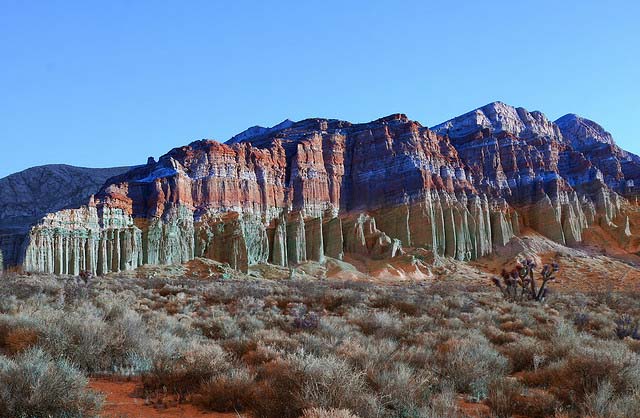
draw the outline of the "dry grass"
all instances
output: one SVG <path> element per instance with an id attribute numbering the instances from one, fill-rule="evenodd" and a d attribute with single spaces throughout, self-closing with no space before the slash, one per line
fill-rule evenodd
<path id="1" fill-rule="evenodd" d="M 630 338 L 621 341 L 616 334 L 616 319 L 624 315 L 640 319 L 640 298 L 633 294 L 557 294 L 544 304 L 506 302 L 493 287 L 444 282 L 430 284 L 407 282 L 396 285 L 376 285 L 372 283 L 300 279 L 280 280 L 255 279 L 247 276 L 216 281 L 189 279 L 108 277 L 94 279 L 88 286 L 67 278 L 9 275 L 0 282 L 0 351 L 12 371 L 36 361 L 31 353 L 39 352 L 38 362 L 56 365 L 55 359 L 68 359 L 56 373 L 76 373 L 80 380 L 93 375 L 140 376 L 146 396 L 156 399 L 166 396 L 213 411 L 238 412 L 255 417 L 463 417 L 469 410 L 459 402 L 489 408 L 493 416 L 637 416 L 640 388 L 640 343 Z M 88 412 L 97 408 L 79 386 L 62 379 L 60 385 L 74 389 L 68 394 Z M 87 413 L 69 407 L 69 415 Z M 62 396 L 60 402 L 71 402 L 71 398 Z"/>

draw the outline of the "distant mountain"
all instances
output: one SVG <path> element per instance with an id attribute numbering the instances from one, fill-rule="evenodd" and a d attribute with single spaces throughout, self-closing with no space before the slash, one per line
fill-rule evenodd
<path id="1" fill-rule="evenodd" d="M 240 133 L 234 136 L 224 143 L 231 144 L 247 141 L 253 138 L 265 135 L 291 127 L 295 123 L 287 118 L 280 123 L 269 128 L 260 126 L 255 126 L 251 127 Z"/>
<path id="2" fill-rule="evenodd" d="M 609 132 L 595 122 L 574 114 L 568 114 L 555 121 L 561 131 L 563 136 L 575 150 L 584 153 L 591 163 L 601 171 L 607 184 L 615 190 L 623 194 L 636 193 L 638 189 L 637 179 L 640 178 L 640 157 L 622 149 L 617 145 Z"/>

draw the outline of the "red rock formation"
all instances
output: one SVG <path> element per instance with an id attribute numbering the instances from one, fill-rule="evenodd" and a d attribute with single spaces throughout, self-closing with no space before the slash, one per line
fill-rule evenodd
<path id="1" fill-rule="evenodd" d="M 244 142 L 228 145 L 212 141 L 200 141 L 172 150 L 156 163 L 135 169 L 114 179 L 96 196 L 101 204 L 124 209 L 135 217 L 162 217 L 166 205 L 185 205 L 199 211 L 215 210 L 224 211 L 232 210 L 266 214 L 273 209 L 289 208 L 307 213 L 320 213 L 325 210 L 349 211 L 359 209 L 370 209 L 403 203 L 432 190 L 474 193 L 474 188 L 466 177 L 465 168 L 455 149 L 448 141 L 402 115 L 394 115 L 367 124 L 353 125 L 346 122 L 327 120 L 302 121 L 285 130 L 271 133 L 269 137 L 255 138 L 255 142 Z"/>
<path id="2" fill-rule="evenodd" d="M 522 223 L 565 245 L 580 245 L 583 230 L 597 223 L 616 231 L 617 236 L 628 237 L 628 223 L 621 218 L 621 199 L 608 185 L 611 178 L 628 190 L 638 173 L 633 156 L 617 153 L 606 140 L 595 161 L 576 145 L 585 136 L 568 121 L 558 126 L 539 113 L 494 103 L 429 129 L 399 113 L 369 123 L 357 124 L 337 120 L 311 119 L 298 122 L 286 121 L 274 128 L 253 127 L 225 144 L 208 140 L 196 141 L 109 180 L 95 197 L 98 221 L 66 232 L 52 231 L 44 225 L 32 231 L 29 269 L 40 270 L 39 259 L 50 260 L 60 250 L 52 244 L 57 234 L 98 236 L 114 249 L 110 234 L 101 234 L 100 228 L 111 228 L 118 238 L 124 233 L 137 237 L 134 258 L 124 248 L 118 258 L 128 260 L 116 268 L 133 268 L 140 263 L 178 263 L 200 255 L 228 262 L 241 270 L 254 263 L 294 264 L 310 259 L 341 258 L 346 251 L 374 257 L 387 257 L 402 253 L 401 247 L 422 247 L 441 255 L 467 261 L 489 254 L 495 245 L 504 245 L 519 231 Z M 123 215 L 122 225 L 105 225 L 111 218 L 100 215 L 118 209 Z M 622 158 L 611 169 L 600 152 Z M 563 132 L 570 132 L 576 139 L 563 138 Z"/>

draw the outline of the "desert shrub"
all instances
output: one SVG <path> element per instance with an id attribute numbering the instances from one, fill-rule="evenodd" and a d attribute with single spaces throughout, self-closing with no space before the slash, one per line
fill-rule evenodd
<path id="1" fill-rule="evenodd" d="M 310 409 L 304 410 L 303 414 L 301 418 L 359 418 L 348 410 L 334 409 L 330 409 L 328 410 L 320 408 L 312 408 Z"/>
<path id="2" fill-rule="evenodd" d="M 330 289 L 321 296 L 319 303 L 323 308 L 329 311 L 343 312 L 345 307 L 356 306 L 364 301 L 364 295 L 360 292 L 350 289 Z"/>
<path id="3" fill-rule="evenodd" d="M 256 350 L 257 346 L 257 342 L 250 338 L 244 337 L 239 338 L 234 338 L 221 341 L 220 344 L 226 351 L 232 355 L 237 358 L 241 358 L 249 352 Z"/>
<path id="4" fill-rule="evenodd" d="M 378 370 L 381 364 L 394 361 L 399 347 L 398 343 L 394 340 L 386 338 L 381 340 L 370 336 L 364 338 L 356 339 L 354 338 L 343 341 L 336 351 L 338 355 L 347 359 L 358 368 L 367 372 L 371 370 Z M 424 367 L 426 364 L 422 364 L 417 367 Z"/>
<path id="5" fill-rule="evenodd" d="M 640 391 L 640 356 L 630 351 L 625 345 L 615 342 L 594 342 L 584 341 L 578 345 L 561 360 L 535 372 L 525 373 L 522 377 L 523 382 L 532 385 L 545 385 L 562 401 L 569 406 L 578 404 L 591 394 L 595 393 L 601 385 L 607 382 L 617 396 L 633 393 Z"/>
<path id="6" fill-rule="evenodd" d="M 326 409 L 346 409 L 363 416 L 376 416 L 380 406 L 367 388 L 363 373 L 355 370 L 345 361 L 333 356 L 318 357 L 304 352 L 291 354 L 284 359 L 277 359 L 264 365 L 259 369 L 252 411 L 255 415 L 263 417 L 299 417 L 303 410 L 315 407 Z"/>
<path id="7" fill-rule="evenodd" d="M 428 406 L 431 394 L 433 389 L 432 386 L 435 382 L 435 377 L 429 374 L 425 371 L 418 371 L 406 364 L 400 363 L 395 363 L 389 367 L 385 368 L 374 374 L 372 369 L 370 373 L 374 375 L 369 377 L 376 392 L 381 399 L 387 400 L 385 406 L 395 412 L 400 416 L 414 416 L 419 409 Z"/>
<path id="8" fill-rule="evenodd" d="M 369 405 L 370 400 L 366 396 L 368 390 L 363 373 L 352 368 L 348 362 L 333 355 L 319 357 L 308 353 L 298 352 L 289 357 L 294 365 L 304 376 L 300 395 L 302 402 L 306 405 L 325 408 L 347 409 L 365 416 L 370 416 Z"/>
<path id="9" fill-rule="evenodd" d="M 640 340 L 640 333 L 637 322 L 629 315 L 624 314 L 615 320 L 615 331 L 616 335 L 619 339 L 623 339 L 629 337 L 636 340 Z"/>
<path id="10" fill-rule="evenodd" d="M 281 358 L 278 358 L 260 366 L 257 375 L 257 382 L 253 389 L 253 401 L 250 410 L 253 415 L 264 418 L 298 418 L 307 407 L 300 398 L 304 374 L 299 370 L 289 361 Z"/>
<path id="11" fill-rule="evenodd" d="M 265 329 L 265 323 L 257 316 L 254 314 L 244 313 L 235 317 L 237 325 L 243 334 L 250 334 L 260 330 Z"/>
<path id="12" fill-rule="evenodd" d="M 501 378 L 490 383 L 488 393 L 488 404 L 496 414 L 499 417 L 509 417 L 519 412 L 517 408 L 517 398 L 523 389 L 521 385 L 514 379 L 508 378 Z"/>
<path id="13" fill-rule="evenodd" d="M 340 341 L 350 338 L 353 334 L 358 332 L 356 325 L 347 322 L 346 318 L 334 316 L 327 316 L 319 323 L 317 332 L 316 333 L 321 336 L 328 339 L 333 339 Z"/>
<path id="14" fill-rule="evenodd" d="M 256 332 L 256 333 L 251 337 L 257 341 L 261 341 L 265 345 L 282 352 L 293 352 L 299 349 L 300 344 L 290 333 L 279 328 L 274 327 Z M 288 328 L 288 324 L 283 326 Z"/>
<path id="15" fill-rule="evenodd" d="M 157 344 L 152 355 L 152 366 L 148 373 L 144 374 L 142 380 L 144 388 L 147 393 L 160 391 L 175 394 L 181 399 L 198 388 L 205 382 L 221 374 L 230 368 L 229 357 L 220 346 L 210 341 L 184 340 L 171 336 L 164 336 Z"/>
<path id="16" fill-rule="evenodd" d="M 407 295 L 399 294 L 403 292 L 398 292 L 398 294 L 386 294 L 380 295 L 371 301 L 370 306 L 371 308 L 385 310 L 396 310 L 402 314 L 412 316 L 418 315 L 420 311 L 419 305 L 411 298 L 407 298 Z"/>
<path id="17" fill-rule="evenodd" d="M 30 349 L 11 359 L 0 355 L 0 416 L 9 417 L 81 417 L 92 416 L 98 412 L 101 404 L 101 398 L 87 389 L 87 379 L 80 371 L 64 359 L 54 359 L 43 351 L 39 349 Z"/>
<path id="18" fill-rule="evenodd" d="M 625 339 L 624 342 L 630 350 L 636 353 L 636 354 L 640 354 L 640 340 L 630 339 Z"/>
<path id="19" fill-rule="evenodd" d="M 203 335 L 211 339 L 217 340 L 238 337 L 242 336 L 242 331 L 236 322 L 237 321 L 221 308 L 216 307 L 211 309 L 211 318 L 204 320 L 200 320 L 194 323 L 194 326 L 202 331 Z"/>
<path id="20" fill-rule="evenodd" d="M 42 348 L 55 357 L 66 357 L 80 368 L 88 372 L 96 372 L 103 371 L 109 367 L 111 360 L 101 355 L 106 352 L 106 348 L 109 343 L 108 330 L 106 324 L 92 306 L 84 305 L 71 311 L 67 311 L 59 309 L 43 309 L 38 312 L 37 317 L 43 324 Z"/>
<path id="21" fill-rule="evenodd" d="M 96 279 L 80 290 L 84 297 L 71 296 L 75 283 L 43 276 L 17 276 L 0 282 L 0 352 L 14 356 L 39 347 L 54 358 L 66 358 L 88 373 L 142 374 L 146 395 L 177 395 L 179 401 L 190 399 L 211 410 L 242 410 L 254 417 L 298 417 L 306 411 L 341 411 L 363 417 L 461 417 L 457 404 L 462 392 L 468 402 L 488 398 L 480 409 L 491 403 L 494 414 L 506 415 L 510 406 L 514 414 L 529 416 L 553 416 L 558 402 L 570 415 L 634 416 L 633 407 L 637 405 L 639 340 L 617 338 L 615 319 L 623 314 L 640 318 L 640 303 L 637 295 L 612 293 L 603 299 L 597 294 L 557 294 L 540 304 L 534 301 L 511 302 L 485 286 L 446 282 L 431 284 L 405 282 L 387 286 L 365 282 L 313 281 L 303 272 L 298 279 L 280 281 L 230 278 L 223 283 L 182 278 L 139 278 L 113 276 Z M 523 382 L 520 392 L 511 391 L 514 381 L 504 376 L 513 370 Z M 321 320 L 308 326 L 305 315 L 316 311 Z"/>
<path id="22" fill-rule="evenodd" d="M 587 335 L 578 333 L 573 325 L 569 321 L 561 320 L 556 325 L 554 330 L 550 335 L 550 344 L 548 345 L 547 356 L 550 362 L 561 360 L 567 356 L 575 347 L 583 344 Z"/>
<path id="23" fill-rule="evenodd" d="M 292 324 L 295 329 L 302 330 L 313 330 L 318 328 L 320 320 L 319 315 L 313 311 L 309 311 L 306 305 L 302 304 L 295 304 L 289 308 L 289 312 L 292 317 Z"/>
<path id="24" fill-rule="evenodd" d="M 455 390 L 449 386 L 445 386 L 442 391 L 431 398 L 429 406 L 421 409 L 415 416 L 422 418 L 443 418 L 441 417 L 456 418 L 462 416 L 460 413 L 457 402 Z"/>
<path id="25" fill-rule="evenodd" d="M 554 415 L 559 405 L 555 397 L 543 391 L 536 391 L 528 390 L 521 385 L 516 379 L 509 377 L 496 380 L 490 383 L 487 403 L 495 414 L 499 417 L 523 416 L 535 418 L 542 418 Z"/>
<path id="26" fill-rule="evenodd" d="M 506 356 L 510 361 L 513 371 L 518 372 L 524 370 L 530 370 L 538 366 L 539 360 L 543 358 L 545 352 L 543 344 L 534 338 L 528 337 L 521 337 L 516 341 L 505 345 L 500 348 L 500 352 Z"/>
<path id="27" fill-rule="evenodd" d="M 441 375 L 452 382 L 457 390 L 471 395 L 479 399 L 483 399 L 487 397 L 488 386 L 490 382 L 505 375 L 509 371 L 508 360 L 493 348 L 484 336 L 476 333 L 471 333 L 459 338 L 451 338 L 439 345 L 435 354 L 435 359 Z"/>
<path id="28" fill-rule="evenodd" d="M 90 288 L 85 283 L 81 281 L 76 281 L 71 279 L 66 281 L 65 282 L 61 294 L 64 303 L 72 305 L 76 304 L 81 303 L 87 300 L 90 293 Z"/>
<path id="29" fill-rule="evenodd" d="M 501 323 L 500 326 L 500 330 L 504 331 L 505 332 L 514 332 L 518 333 L 522 331 L 525 327 L 523 323 L 521 321 L 517 320 L 508 320 L 506 321 Z"/>
<path id="30" fill-rule="evenodd" d="M 362 333 L 366 335 L 374 335 L 379 338 L 400 338 L 403 334 L 402 320 L 395 313 L 384 311 L 374 311 L 356 310 L 349 313 L 349 320 L 360 327 Z"/>
<path id="31" fill-rule="evenodd" d="M 336 341 L 328 340 L 324 338 L 313 333 L 298 333 L 294 336 L 302 348 L 303 346 L 305 350 L 311 354 L 318 356 L 322 356 L 330 354 L 334 354 Z"/>
<path id="32" fill-rule="evenodd" d="M 127 309 L 116 315 L 105 317 L 101 310 L 92 305 L 84 304 L 71 311 L 56 309 L 44 309 L 38 312 L 36 317 L 42 322 L 42 335 L 40 339 L 42 348 L 55 357 L 64 356 L 85 371 L 92 373 L 106 373 L 134 367 L 130 360 L 135 357 L 142 357 L 148 350 L 148 330 L 138 314 Z"/>
<path id="33" fill-rule="evenodd" d="M 264 300 L 260 299 L 250 296 L 246 296 L 241 298 L 234 303 L 232 303 L 235 313 L 244 313 L 252 315 L 256 315 L 264 309 L 265 305 Z"/>
<path id="34" fill-rule="evenodd" d="M 198 391 L 198 395 L 194 398 L 194 402 L 201 407 L 218 412 L 227 412 L 242 411 L 251 406 L 252 400 L 252 388 L 255 382 L 255 375 L 251 374 L 247 369 L 235 367 L 221 375 L 215 376 L 204 382 L 200 387 Z"/>
<path id="35" fill-rule="evenodd" d="M 131 360 L 136 359 L 144 358 L 151 349 L 151 341 L 155 336 L 153 331 L 149 329 L 142 319 L 139 314 L 129 309 L 123 311 L 116 317 L 107 317 L 108 323 L 108 334 L 109 340 L 106 346 L 104 355 L 108 358 L 109 364 L 105 365 L 112 370 L 123 370 L 129 368 L 134 375 L 146 371 L 146 368 L 136 361 Z"/>
<path id="36" fill-rule="evenodd" d="M 187 320 L 182 316 L 181 317 L 168 315 L 161 311 L 146 315 L 143 319 L 147 327 L 149 333 L 152 333 L 156 330 L 162 333 L 170 334 L 183 339 L 190 339 L 200 337 L 201 333 L 191 319 Z"/>
<path id="37" fill-rule="evenodd" d="M 483 329 L 484 334 L 491 343 L 497 345 L 503 345 L 507 344 L 512 343 L 518 340 L 518 336 L 514 333 L 508 332 L 504 332 L 494 326 L 490 325 Z"/>
<path id="38" fill-rule="evenodd" d="M 581 414 L 584 416 L 589 416 L 607 418 L 616 418 L 620 417 L 631 418 L 636 418 L 640 417 L 640 393 L 635 393 L 624 396 L 617 396 L 612 384 L 607 381 L 603 381 L 598 386 L 596 391 L 586 396 L 584 401 L 581 406 Z"/>
<path id="39" fill-rule="evenodd" d="M 574 315 L 573 321 L 578 330 L 583 331 L 587 330 L 591 320 L 589 313 L 585 312 L 579 312 Z"/>
<path id="40" fill-rule="evenodd" d="M 255 349 L 247 351 L 241 358 L 244 363 L 250 366 L 259 366 L 274 360 L 280 357 L 280 352 L 276 349 L 274 347 L 268 346 L 261 342 L 257 342 Z"/>
<path id="41" fill-rule="evenodd" d="M 10 295 L 0 295 L 0 313 L 7 314 L 14 314 L 19 310 L 19 305 L 18 298 L 14 294 Z"/>
<path id="42" fill-rule="evenodd" d="M 41 335 L 37 321 L 30 318 L 25 317 L 21 315 L 13 316 L 2 314 L 0 317 L 0 349 L 9 354 L 14 354 L 25 350 L 35 345 L 38 341 Z"/>
<path id="43" fill-rule="evenodd" d="M 611 321 L 610 312 L 603 313 L 595 310 L 587 311 L 583 310 L 574 314 L 573 315 L 573 323 L 578 331 L 583 332 L 587 332 L 600 338 L 607 339 L 611 338 L 613 333 L 617 333 L 616 324 Z"/>

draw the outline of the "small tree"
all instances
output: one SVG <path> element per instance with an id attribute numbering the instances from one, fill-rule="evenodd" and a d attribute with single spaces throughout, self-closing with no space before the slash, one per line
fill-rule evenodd
<path id="1" fill-rule="evenodd" d="M 526 259 L 525 261 L 517 263 L 514 269 L 509 272 L 507 270 L 503 270 L 500 278 L 496 277 L 492 278 L 493 283 L 499 288 L 506 299 L 514 301 L 533 300 L 540 302 L 544 301 L 548 292 L 547 284 L 552 281 L 556 280 L 556 274 L 559 270 L 559 265 L 555 263 L 545 265 L 540 273 L 540 277 L 541 283 L 539 288 L 535 276 L 536 263 L 530 259 Z"/>

